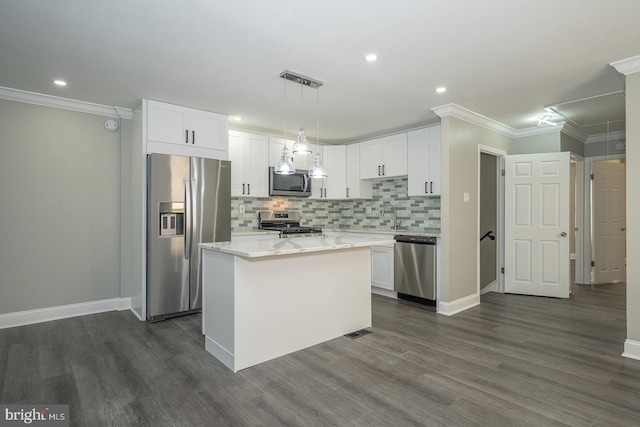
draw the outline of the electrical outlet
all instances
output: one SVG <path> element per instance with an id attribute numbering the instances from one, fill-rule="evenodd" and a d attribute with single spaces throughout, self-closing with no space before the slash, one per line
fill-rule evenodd
<path id="1" fill-rule="evenodd" d="M 241 204 L 240 206 L 239 204 L 239 212 L 240 214 L 244 214 L 245 212 L 245 206 Z"/>
<path id="2" fill-rule="evenodd" d="M 366 206 L 366 213 L 369 214 L 372 212 L 372 208 L 368 206 L 367 208 Z"/>

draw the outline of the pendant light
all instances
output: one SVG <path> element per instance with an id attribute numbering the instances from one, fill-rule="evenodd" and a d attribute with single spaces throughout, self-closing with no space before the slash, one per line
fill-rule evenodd
<path id="1" fill-rule="evenodd" d="M 301 109 L 302 123 L 298 134 L 297 139 L 293 146 L 293 153 L 299 155 L 304 155 L 311 154 L 311 148 L 310 144 L 307 139 L 304 128 L 304 107 L 303 94 L 304 84 L 300 84 L 301 92 Z"/>
<path id="2" fill-rule="evenodd" d="M 284 80 L 284 122 L 283 141 L 283 145 L 282 154 L 280 159 L 276 165 L 274 169 L 274 173 L 281 175 L 290 175 L 295 173 L 295 166 L 290 156 L 287 148 L 286 131 L 286 122 L 287 104 L 286 83 L 286 79 L 282 79 Z"/>
<path id="3" fill-rule="evenodd" d="M 317 110 L 316 108 L 317 116 L 317 123 L 316 146 L 316 152 L 314 156 L 313 165 L 309 171 L 309 178 L 327 178 L 327 171 L 325 167 L 321 163 L 321 159 L 319 145 L 319 91 L 319 87 L 316 87 L 317 95 Z"/>

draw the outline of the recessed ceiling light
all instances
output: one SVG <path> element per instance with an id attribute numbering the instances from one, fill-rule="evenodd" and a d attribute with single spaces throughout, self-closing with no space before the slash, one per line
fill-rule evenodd
<path id="1" fill-rule="evenodd" d="M 446 92 L 446 87 L 438 87 L 437 89 L 436 87 L 436 92 L 438 93 L 442 93 Z"/>
<path id="2" fill-rule="evenodd" d="M 233 116 L 232 119 L 233 121 L 238 122 L 242 121 L 242 118 L 239 116 Z"/>
<path id="3" fill-rule="evenodd" d="M 378 58 L 379 57 L 375 54 L 369 54 L 365 56 L 365 60 L 369 62 L 373 62 L 377 60 Z"/>
<path id="4" fill-rule="evenodd" d="M 68 84 L 65 81 L 57 79 L 58 80 L 54 80 L 54 84 L 58 85 L 59 86 L 65 86 Z"/>

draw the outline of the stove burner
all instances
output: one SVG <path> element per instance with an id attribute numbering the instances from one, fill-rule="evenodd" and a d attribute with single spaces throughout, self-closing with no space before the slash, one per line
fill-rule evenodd
<path id="1" fill-rule="evenodd" d="M 280 231 L 280 237 L 291 237 L 314 236 L 322 235 L 322 229 L 317 227 L 308 227 L 300 226 L 300 213 L 297 211 L 283 211 L 279 212 L 267 211 L 259 211 L 259 228 L 265 230 Z"/>

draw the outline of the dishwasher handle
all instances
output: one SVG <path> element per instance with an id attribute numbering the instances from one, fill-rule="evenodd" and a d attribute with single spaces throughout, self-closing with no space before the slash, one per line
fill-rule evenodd
<path id="1" fill-rule="evenodd" d="M 395 235 L 394 238 L 396 242 L 403 243 L 421 244 L 432 245 L 436 245 L 436 237 L 428 236 L 401 235 Z"/>

